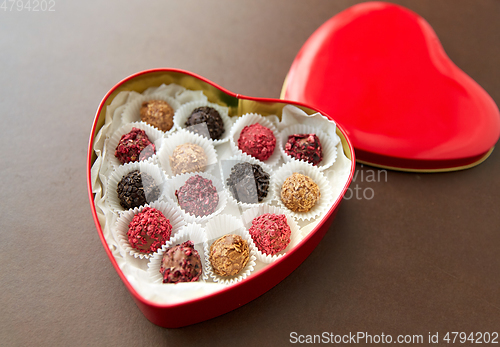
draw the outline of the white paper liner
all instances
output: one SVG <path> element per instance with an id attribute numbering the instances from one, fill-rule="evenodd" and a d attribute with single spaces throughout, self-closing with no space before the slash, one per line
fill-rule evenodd
<path id="1" fill-rule="evenodd" d="M 141 107 L 143 102 L 154 100 L 162 100 L 166 102 L 171 106 L 175 113 L 181 106 L 179 102 L 172 97 L 158 93 L 153 93 L 146 95 L 142 95 L 127 103 L 124 110 L 122 114 L 122 123 L 128 123 L 137 122 L 141 121 L 140 112 Z M 173 132 L 175 129 L 175 124 L 173 124 L 172 128 L 166 132 L 167 134 Z M 164 132 L 152 125 L 151 126 L 158 130 Z"/>
<path id="2" fill-rule="evenodd" d="M 208 247 L 205 230 L 198 224 L 189 224 L 185 226 L 160 249 L 150 257 L 148 265 L 148 274 L 150 275 L 152 283 L 159 283 L 163 284 L 163 278 L 159 270 L 161 266 L 163 255 L 167 248 L 180 244 L 189 240 L 193 242 L 195 251 L 198 251 L 202 265 L 202 274 L 198 281 L 205 281 L 208 277 L 206 270 L 205 260 L 205 256 L 208 252 Z M 166 283 L 166 285 L 176 285 L 174 284 Z"/>
<path id="3" fill-rule="evenodd" d="M 303 124 L 296 124 L 282 130 L 280 133 L 281 138 L 280 141 L 280 149 L 282 157 L 285 163 L 292 161 L 301 161 L 306 162 L 308 161 L 296 159 L 285 152 L 285 146 L 290 135 L 297 134 L 309 134 L 313 133 L 318 136 L 322 149 L 323 158 L 319 164 L 315 166 L 322 171 L 332 166 L 336 159 L 337 155 L 337 150 L 333 139 L 328 135 L 319 129 Z"/>
<path id="4" fill-rule="evenodd" d="M 213 143 L 214 146 L 224 143 L 229 141 L 230 131 L 233 123 L 231 119 L 228 115 L 229 109 L 226 107 L 213 103 L 208 102 L 202 100 L 190 102 L 181 106 L 176 112 L 174 116 L 174 123 L 176 128 L 184 131 L 189 132 L 185 125 L 186 122 L 194 109 L 205 106 L 211 107 L 217 110 L 220 115 L 224 125 L 224 130 L 225 130 L 220 139 L 211 139 L 208 135 L 208 128 L 206 131 L 207 136 L 206 138 Z"/>
<path id="5" fill-rule="evenodd" d="M 116 168 L 117 167 L 123 164 L 118 160 L 114 154 L 117 146 L 122 136 L 130 132 L 132 128 L 136 128 L 144 130 L 149 139 L 155 146 L 155 154 L 143 162 L 155 162 L 157 155 L 158 151 L 161 149 L 161 145 L 163 136 L 163 132 L 162 132 L 146 123 L 142 122 L 137 122 L 135 123 L 129 123 L 124 125 L 117 130 L 115 132 L 105 143 L 108 153 L 107 157 L 112 166 Z"/>
<path id="6" fill-rule="evenodd" d="M 239 282 L 249 276 L 254 269 L 256 257 L 256 252 L 250 236 L 248 232 L 245 228 L 241 220 L 233 216 L 224 214 L 215 217 L 206 224 L 205 229 L 207 236 L 208 251 L 205 258 L 207 273 L 214 281 L 223 284 L 228 285 Z M 217 275 L 214 271 L 209 259 L 209 253 L 211 244 L 219 238 L 227 234 L 235 234 L 241 236 L 249 244 L 249 259 L 245 267 L 236 275 L 225 277 Z"/>
<path id="7" fill-rule="evenodd" d="M 329 183 L 325 175 L 316 167 L 302 161 L 290 161 L 279 168 L 274 174 L 275 178 L 273 187 L 272 187 L 275 200 L 281 208 L 282 208 L 295 218 L 299 220 L 310 220 L 318 216 L 330 208 L 334 201 Z M 307 212 L 293 212 L 285 206 L 281 200 L 281 188 L 285 180 L 294 173 L 299 173 L 309 177 L 318 185 L 320 192 L 320 198 L 313 207 L 312 209 Z"/>
<path id="8" fill-rule="evenodd" d="M 211 172 L 218 162 L 216 150 L 211 142 L 207 139 L 197 134 L 189 132 L 177 132 L 163 139 L 161 149 L 157 154 L 158 160 L 162 168 L 166 173 L 170 177 L 174 176 L 172 170 L 170 163 L 170 157 L 177 146 L 188 143 L 195 144 L 203 148 L 204 151 L 207 158 L 207 165 L 205 168 L 204 172 Z"/>
<path id="9" fill-rule="evenodd" d="M 232 156 L 227 159 L 220 160 L 220 173 L 222 178 L 223 184 L 226 190 L 228 198 L 231 202 L 245 209 L 257 206 L 264 204 L 270 204 L 273 199 L 273 193 L 272 189 L 273 185 L 273 171 L 271 167 L 260 161 L 244 153 Z M 237 201 L 237 199 L 233 197 L 233 195 L 227 186 L 226 183 L 230 175 L 232 167 L 238 163 L 242 162 L 247 162 L 252 164 L 256 164 L 262 167 L 263 170 L 270 175 L 270 180 L 268 193 L 266 197 L 260 202 L 254 203 L 245 203 Z"/>
<path id="10" fill-rule="evenodd" d="M 124 251 L 136 258 L 144 259 L 148 259 L 155 253 L 144 253 L 132 248 L 128 240 L 127 232 L 129 228 L 129 225 L 135 215 L 139 213 L 148 206 L 156 209 L 162 212 L 169 221 L 172 226 L 171 238 L 177 234 L 186 223 L 179 208 L 169 203 L 161 201 L 158 201 L 148 204 L 132 210 L 128 210 L 121 213 L 116 222 L 114 231 L 115 237 Z"/>
<path id="11" fill-rule="evenodd" d="M 157 94 L 171 97 L 178 101 L 181 105 L 188 102 L 198 100 L 208 100 L 201 90 L 189 90 L 182 86 L 172 83 L 170 84 L 163 84 L 158 87 L 150 87 L 143 92 L 142 95 L 146 95 Z"/>
<path id="12" fill-rule="evenodd" d="M 189 223 L 195 222 L 196 223 L 202 223 L 206 221 L 216 215 L 222 212 L 225 207 L 227 203 L 227 194 L 220 180 L 214 176 L 207 173 L 188 173 L 179 175 L 167 180 L 165 184 L 165 193 L 166 197 L 170 200 L 177 206 L 179 206 L 177 197 L 175 195 L 175 191 L 180 189 L 191 176 L 199 175 L 204 178 L 211 180 L 213 185 L 216 187 L 219 197 L 219 201 L 216 209 L 214 213 L 204 216 L 196 216 L 186 212 L 179 207 L 179 209 L 184 219 Z"/>
<path id="13" fill-rule="evenodd" d="M 94 136 L 92 147 L 97 157 L 91 168 L 91 184 L 96 215 L 101 226 L 102 234 L 106 241 L 107 246 L 112 253 L 118 267 L 128 282 L 142 298 L 160 305 L 165 304 L 169 305 L 180 304 L 216 293 L 226 286 L 210 281 L 205 282 L 179 283 L 173 286 L 151 282 L 147 272 L 147 263 L 140 259 L 136 259 L 124 253 L 116 239 L 114 228 L 118 215 L 110 209 L 106 201 L 108 195 L 107 188 L 107 182 L 113 168 L 108 159 L 105 143 L 114 132 L 122 126 L 121 117 L 124 105 L 141 94 L 124 90 L 114 97 L 110 105 L 105 108 L 104 124 Z M 283 108 L 281 123 L 274 122 L 281 129 L 296 123 L 305 123 L 320 129 L 337 138 L 338 143 L 337 147 L 338 151 L 337 159 L 331 168 L 324 171 L 330 184 L 331 191 L 337 199 L 342 199 L 339 195 L 348 181 L 351 170 L 351 162 L 344 154 L 341 142 L 335 132 L 335 123 L 318 113 L 310 116 L 294 106 L 288 105 Z M 155 92 L 163 89 L 182 103 L 186 101 L 191 101 L 204 93 L 200 91 L 191 91 L 174 84 L 148 88 L 143 94 L 148 91 Z M 301 234 L 307 235 L 320 221 L 320 217 L 310 221 L 297 221 L 301 227 Z M 225 158 L 231 156 L 229 143 L 216 148 L 219 158 Z M 237 215 L 238 211 L 233 211 L 236 207 L 232 204 L 228 204 L 222 212 Z M 258 262 L 256 268 L 267 266 L 261 262 Z M 115 148 L 109 150 L 113 156 Z"/>
<path id="14" fill-rule="evenodd" d="M 252 113 L 248 113 L 239 118 L 234 124 L 231 129 L 230 136 L 230 140 L 231 148 L 234 154 L 246 154 L 240 150 L 237 144 L 241 133 L 244 127 L 257 123 L 265 127 L 270 129 L 273 133 L 276 139 L 276 146 L 273 153 L 267 160 L 263 161 L 259 160 L 255 158 L 257 160 L 272 167 L 278 163 L 281 157 L 279 147 L 280 141 L 280 135 L 277 129 L 273 123 L 264 117 L 258 114 Z"/>
<path id="15" fill-rule="evenodd" d="M 147 202 L 151 203 L 160 199 L 163 194 L 165 177 L 164 173 L 158 165 L 148 162 L 135 162 L 133 163 L 128 163 L 118 167 L 112 172 L 107 183 L 107 202 L 112 210 L 120 213 L 127 210 L 120 205 L 120 202 L 117 192 L 117 188 L 118 184 L 124 176 L 133 171 L 138 170 L 142 173 L 146 173 L 153 177 L 156 185 L 160 187 L 160 194 L 156 200 Z"/>
<path id="16" fill-rule="evenodd" d="M 287 219 L 287 223 L 289 226 L 291 231 L 290 242 L 288 246 L 282 251 L 274 255 L 269 255 L 265 254 L 258 249 L 253 239 L 251 241 L 253 244 L 256 251 L 256 259 L 264 263 L 271 263 L 283 256 L 294 247 L 302 240 L 300 229 L 294 218 L 284 209 L 275 206 L 263 205 L 246 210 L 242 215 L 242 220 L 246 229 L 249 230 L 252 225 L 252 221 L 257 217 L 266 213 L 277 214 L 284 214 Z"/>

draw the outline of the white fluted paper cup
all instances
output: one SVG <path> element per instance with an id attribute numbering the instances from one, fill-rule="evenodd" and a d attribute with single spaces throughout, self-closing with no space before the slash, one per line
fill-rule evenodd
<path id="1" fill-rule="evenodd" d="M 281 157 L 279 148 L 280 140 L 280 135 L 273 123 L 264 117 L 258 114 L 252 113 L 248 113 L 239 118 L 234 124 L 230 132 L 230 140 L 231 148 L 234 154 L 246 154 L 238 146 L 238 140 L 242 131 L 245 126 L 249 126 L 257 123 L 271 130 L 273 134 L 276 139 L 276 145 L 272 154 L 267 160 L 260 160 L 256 158 L 255 159 L 263 163 L 272 167 L 278 163 Z"/>
<path id="2" fill-rule="evenodd" d="M 217 167 L 217 153 L 212 143 L 207 139 L 197 134 L 189 132 L 176 132 L 163 139 L 161 149 L 157 155 L 158 160 L 161 166 L 168 176 L 172 177 L 179 174 L 174 175 L 170 159 L 177 146 L 189 143 L 197 145 L 201 147 L 206 155 L 207 163 L 203 171 L 201 172 L 211 172 L 216 165 Z"/>
<path id="3" fill-rule="evenodd" d="M 255 249 L 250 236 L 248 232 L 245 228 L 241 220 L 233 216 L 224 214 L 215 217 L 206 223 L 205 230 L 207 235 L 208 251 L 205 258 L 207 273 L 215 282 L 228 285 L 239 282 L 249 276 L 254 269 L 255 265 L 256 255 Z M 230 234 L 235 234 L 240 236 L 248 243 L 249 249 L 249 260 L 243 269 L 241 269 L 239 273 L 233 276 L 226 276 L 228 277 L 217 275 L 214 271 L 210 259 L 210 247 L 218 238 Z"/>
<path id="4" fill-rule="evenodd" d="M 146 196 L 147 203 L 151 203 L 158 200 L 162 195 L 166 178 L 163 172 L 159 166 L 155 164 L 147 162 L 136 162 L 125 164 L 114 169 L 109 178 L 107 184 L 107 202 L 110 208 L 119 213 L 128 210 L 120 205 L 120 200 L 117 193 L 117 188 L 119 183 L 125 175 L 133 171 L 137 170 L 143 173 L 149 174 L 153 178 L 155 183 L 159 188 L 159 195 L 154 199 L 150 199 Z"/>
<path id="5" fill-rule="evenodd" d="M 174 237 L 186 224 L 179 208 L 169 203 L 161 201 L 157 201 L 150 204 L 141 206 L 132 210 L 127 210 L 120 214 L 114 227 L 115 229 L 114 233 L 121 247 L 129 254 L 137 258 L 144 259 L 148 259 L 155 253 L 148 253 L 142 252 L 133 248 L 132 247 L 129 242 L 127 233 L 129 229 L 129 225 L 135 215 L 143 211 L 147 207 L 151 207 L 160 211 L 169 221 L 172 227 L 171 235 L 170 238 Z"/>
<path id="6" fill-rule="evenodd" d="M 263 205 L 262 206 L 254 207 L 243 212 L 242 219 L 245 228 L 249 231 L 252 226 L 252 221 L 257 217 L 267 213 L 286 216 L 288 227 L 289 225 L 291 231 L 290 242 L 285 249 L 274 255 L 266 254 L 259 250 L 254 240 L 252 239 L 256 252 L 256 256 L 258 260 L 264 263 L 271 263 L 283 256 L 299 243 L 302 239 L 299 227 L 295 220 L 288 212 L 281 208 L 275 206 Z"/>
<path id="7" fill-rule="evenodd" d="M 137 122 L 141 121 L 140 112 L 143 103 L 153 100 L 161 100 L 167 102 L 171 106 L 175 113 L 181 106 L 179 102 L 172 97 L 159 93 L 151 93 L 153 94 L 142 95 L 127 103 L 124 110 L 122 114 L 122 123 L 128 123 Z M 171 129 L 163 133 L 169 134 L 175 130 L 175 125 L 173 124 Z M 156 129 L 163 132 L 163 131 L 154 126 L 150 124 L 152 126 Z"/>
<path id="8" fill-rule="evenodd" d="M 205 125 L 205 129 L 199 129 L 204 131 L 205 135 L 203 137 L 207 138 L 215 146 L 229 141 L 229 137 L 230 131 L 232 124 L 232 119 L 228 116 L 229 110 L 228 108 L 217 104 L 208 102 L 203 100 L 189 102 L 183 105 L 177 110 L 174 116 L 174 123 L 177 129 L 181 129 L 183 131 L 189 132 L 189 129 L 187 129 L 185 124 L 194 109 L 201 107 L 207 106 L 215 109 L 220 115 L 224 125 L 224 133 L 222 134 L 220 139 L 211 139 L 208 133 L 208 130 Z"/>
<path id="9" fill-rule="evenodd" d="M 187 174 L 182 174 L 167 180 L 165 184 L 165 193 L 166 197 L 179 207 L 184 219 L 188 222 L 202 223 L 222 212 L 227 203 L 227 195 L 220 180 L 214 176 L 207 173 L 191 173 Z M 218 204 L 214 212 L 205 216 L 196 216 L 183 210 L 179 205 L 177 197 L 175 193 L 177 191 L 185 184 L 188 179 L 197 175 L 210 180 L 217 191 L 219 199 Z"/>
<path id="10" fill-rule="evenodd" d="M 272 188 L 275 200 L 281 208 L 285 209 L 290 215 L 299 220 L 311 220 L 328 210 L 333 203 L 333 197 L 329 183 L 325 175 L 317 168 L 308 163 L 300 161 L 291 161 L 281 166 L 274 174 L 275 178 Z M 310 210 L 306 212 L 295 212 L 286 207 L 281 200 L 281 188 L 286 179 L 294 173 L 299 173 L 309 177 L 317 184 L 320 191 L 320 198 Z"/>
<path id="11" fill-rule="evenodd" d="M 144 122 L 137 122 L 135 123 L 129 123 L 124 125 L 115 131 L 111 137 L 107 139 L 105 145 L 109 153 L 108 158 L 109 162 L 113 167 L 117 167 L 123 164 L 118 160 L 114 154 L 122 136 L 131 132 L 133 128 L 144 130 L 149 139 L 155 146 L 155 154 L 151 157 L 142 161 L 151 162 L 155 162 L 158 152 L 161 148 L 163 133 L 157 129 Z"/>
<path id="12" fill-rule="evenodd" d="M 244 153 L 240 154 L 234 155 L 226 159 L 220 161 L 220 172 L 223 182 L 223 184 L 226 189 L 229 200 L 235 204 L 245 209 L 257 206 L 264 204 L 269 204 L 273 201 L 272 186 L 273 176 L 271 167 L 256 159 Z M 227 180 L 230 176 L 232 167 L 233 168 L 236 164 L 244 162 L 259 165 L 263 170 L 270 175 L 270 180 L 269 184 L 268 193 L 266 197 L 260 202 L 258 202 L 257 196 L 257 192 L 255 189 L 255 203 L 247 203 L 241 202 L 234 197 L 227 184 Z"/>
<path id="13" fill-rule="evenodd" d="M 316 166 L 322 171 L 332 166 L 336 159 L 337 155 L 337 150 L 335 143 L 331 137 L 322 131 L 311 126 L 303 124 L 296 124 L 282 130 L 280 133 L 280 149 L 282 157 L 285 163 L 293 160 L 307 162 L 307 161 L 295 158 L 285 152 L 285 146 L 290 135 L 297 134 L 316 134 L 318 137 L 321 145 L 323 158 Z"/>
<path id="14" fill-rule="evenodd" d="M 202 273 L 198 281 L 204 281 L 209 277 L 206 273 L 205 256 L 208 252 L 208 245 L 206 241 L 206 234 L 204 229 L 198 224 L 189 224 L 184 227 L 160 249 L 156 252 L 153 255 L 149 260 L 147 271 L 153 283 L 163 283 L 163 278 L 160 270 L 162 263 L 163 255 L 168 248 L 181 244 L 187 241 L 192 241 L 194 245 L 194 249 L 198 252 L 202 266 Z"/>

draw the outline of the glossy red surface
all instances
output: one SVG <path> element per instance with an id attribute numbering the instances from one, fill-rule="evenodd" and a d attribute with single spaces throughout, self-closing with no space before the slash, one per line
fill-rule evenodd
<path id="1" fill-rule="evenodd" d="M 235 94 L 226 90 L 201 76 L 186 71 L 175 69 L 154 69 L 140 72 L 126 78 L 115 85 L 102 100 L 96 113 L 90 136 L 87 160 L 87 184 L 91 210 L 98 233 L 105 250 L 113 266 L 130 293 L 138 307 L 149 320 L 160 327 L 175 328 L 197 323 L 224 314 L 245 304 L 261 295 L 279 283 L 300 265 L 309 255 L 319 243 L 333 221 L 346 190 L 351 182 L 355 167 L 354 149 L 346 135 L 346 140 L 351 156 L 350 175 L 341 193 L 320 222 L 297 246 L 280 259 L 253 274 L 246 279 L 211 295 L 204 296 L 197 299 L 174 305 L 157 304 L 142 297 L 134 288 L 127 279 L 110 250 L 103 233 L 103 229 L 99 221 L 92 191 L 91 167 L 94 163 L 93 156 L 93 149 L 95 137 L 100 129 L 98 125 L 102 111 L 106 103 L 116 89 L 132 80 L 146 78 L 150 75 L 161 73 L 178 73 L 198 79 L 205 83 L 210 84 L 229 96 L 264 103 L 279 103 L 310 107 L 298 102 L 284 102 L 280 100 L 265 98 L 254 98 Z M 345 137 L 345 132 L 342 127 L 338 125 L 338 129 Z"/>
<path id="2" fill-rule="evenodd" d="M 333 17 L 316 30 L 301 49 L 291 67 L 286 82 L 284 98 L 299 101 L 323 110 L 344 126 L 357 152 L 357 159 L 375 164 L 410 169 L 442 169 L 459 167 L 479 162 L 496 143 L 500 134 L 500 116 L 498 108 L 490 96 L 473 80 L 455 65 L 446 55 L 433 29 L 422 17 L 401 6 L 380 2 L 368 2 L 353 6 Z"/>

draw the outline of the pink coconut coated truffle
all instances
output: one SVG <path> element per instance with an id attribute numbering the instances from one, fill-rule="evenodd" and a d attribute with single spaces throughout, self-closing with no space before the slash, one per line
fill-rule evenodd
<path id="1" fill-rule="evenodd" d="M 172 226 L 169 220 L 164 216 L 162 212 L 154 208 L 146 207 L 143 211 L 135 215 L 129 225 L 129 229 L 127 233 L 128 239 L 131 247 L 145 253 L 151 253 L 155 252 L 165 244 L 170 238 L 172 231 Z"/>
<path id="2" fill-rule="evenodd" d="M 280 215 L 266 213 L 253 219 L 252 225 L 249 230 L 251 236 L 259 251 L 267 255 L 274 255 L 283 250 L 290 244 L 291 230 L 287 222 L 286 216 L 282 214 Z"/>
<path id="3" fill-rule="evenodd" d="M 213 184 L 211 180 L 204 178 L 198 174 L 189 178 L 182 187 L 175 191 L 175 194 L 178 200 L 179 206 L 186 212 L 198 217 L 199 216 L 205 216 L 214 213 L 217 209 L 219 201 L 219 196 L 216 188 Z"/>
<path id="4" fill-rule="evenodd" d="M 273 133 L 270 129 L 263 126 L 258 123 L 257 123 L 244 127 L 241 132 L 238 141 L 238 145 L 239 149 L 257 159 L 264 161 L 268 159 L 273 153 L 276 146 L 276 139 Z"/>

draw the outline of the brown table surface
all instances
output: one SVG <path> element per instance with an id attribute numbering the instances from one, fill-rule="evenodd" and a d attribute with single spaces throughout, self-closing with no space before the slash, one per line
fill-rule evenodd
<path id="1" fill-rule="evenodd" d="M 0 107 L 2 124 L 0 254 L 0 345 L 12 346 L 129 345 L 215 345 L 275 346 L 289 344 L 292 331 L 302 335 L 327 333 L 414 334 L 440 333 L 440 343 L 445 332 L 500 332 L 500 151 L 496 150 L 486 162 L 468 171 L 434 174 L 388 172 L 387 182 L 355 181 L 352 185 L 375 190 L 374 199 L 344 200 L 328 233 L 308 259 L 280 284 L 251 303 L 220 317 L 181 329 L 166 329 L 153 325 L 139 311 L 109 261 L 100 242 L 89 207 L 86 182 L 86 158 L 89 133 L 99 101 L 116 82 L 137 71 L 158 67 L 175 67 L 195 72 L 234 92 L 257 97 L 279 97 L 282 82 L 299 48 L 322 22 L 359 1 L 153 1 L 53 1 L 55 12 L 17 11 L 8 0 L 6 10 L 0 8 Z M 420 14 L 432 25 L 450 58 L 485 89 L 500 105 L 500 0 L 461 1 L 453 0 L 423 0 L 419 1 L 396 1 Z M 371 167 L 356 167 L 366 174 Z"/>

